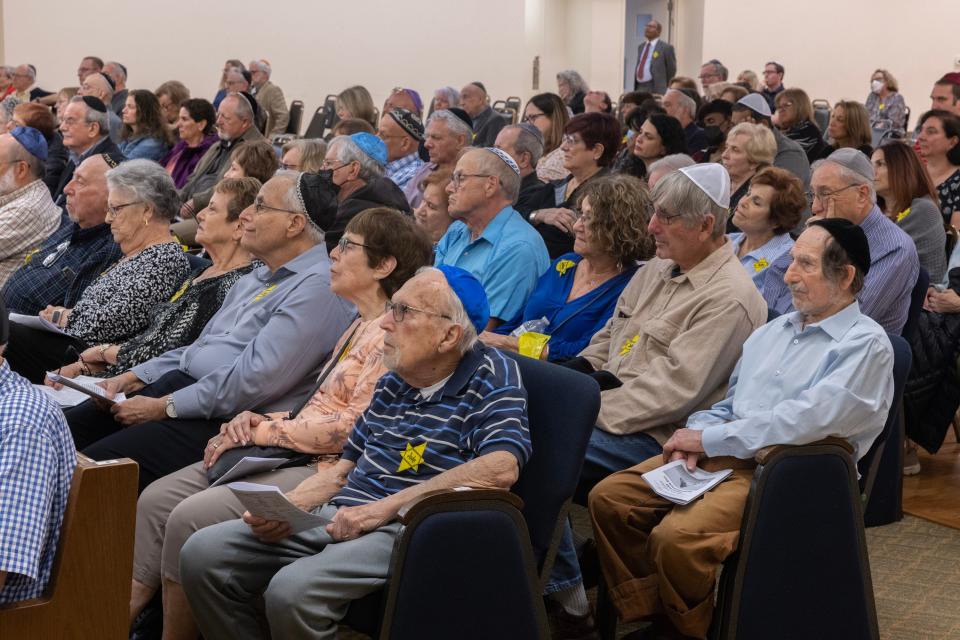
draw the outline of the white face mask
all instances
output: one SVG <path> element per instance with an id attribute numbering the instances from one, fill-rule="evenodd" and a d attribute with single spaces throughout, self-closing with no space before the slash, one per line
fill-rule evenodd
<path id="1" fill-rule="evenodd" d="M 884 86 L 884 82 L 881 80 L 873 80 L 871 83 L 871 91 L 874 93 L 880 93 Z"/>

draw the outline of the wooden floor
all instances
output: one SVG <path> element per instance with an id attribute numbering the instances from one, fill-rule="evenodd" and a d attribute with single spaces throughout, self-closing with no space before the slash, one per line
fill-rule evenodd
<path id="1" fill-rule="evenodd" d="M 920 454 L 921 471 L 918 475 L 904 477 L 903 490 L 903 507 L 905 512 L 924 519 L 960 530 L 960 446 L 957 442 L 951 429 L 944 444 L 936 454 L 931 456 L 921 449 Z"/>

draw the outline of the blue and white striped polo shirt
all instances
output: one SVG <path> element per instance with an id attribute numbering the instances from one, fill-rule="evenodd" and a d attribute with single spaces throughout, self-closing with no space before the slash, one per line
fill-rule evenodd
<path id="1" fill-rule="evenodd" d="M 478 342 L 463 358 L 455 371 L 440 390 L 427 397 L 421 397 L 420 390 L 409 385 L 393 372 L 387 374 L 379 381 L 368 409 L 358 419 L 344 448 L 343 457 L 357 464 L 348 477 L 346 485 L 330 502 L 338 506 L 352 506 L 376 501 L 422 482 L 482 455 L 500 450 L 512 452 L 522 467 L 532 452 L 528 426 L 526 391 L 522 388 L 517 362 Z"/>

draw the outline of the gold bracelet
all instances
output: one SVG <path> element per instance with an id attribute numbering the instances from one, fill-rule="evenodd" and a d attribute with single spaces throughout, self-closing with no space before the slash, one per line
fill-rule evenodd
<path id="1" fill-rule="evenodd" d="M 105 344 L 98 347 L 98 352 L 102 362 L 109 364 L 104 353 L 113 345 Z"/>

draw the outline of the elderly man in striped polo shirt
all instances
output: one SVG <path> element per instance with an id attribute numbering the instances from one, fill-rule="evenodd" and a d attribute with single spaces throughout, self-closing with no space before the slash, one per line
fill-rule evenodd
<path id="1" fill-rule="evenodd" d="M 516 362 L 477 342 L 477 335 L 487 323 L 489 310 L 480 282 L 463 269 L 445 266 L 425 269 L 397 291 L 380 323 L 386 334 L 383 361 L 390 371 L 379 382 L 367 411 L 357 421 L 338 464 L 324 468 L 287 495 L 293 503 L 331 519 L 330 524 L 291 535 L 287 522 L 269 521 L 246 512 L 243 519 L 206 528 L 193 535 L 180 553 L 183 583 L 204 638 L 264 638 L 257 600 L 263 596 L 267 625 L 273 638 L 333 638 L 350 601 L 377 590 L 385 583 L 398 525 L 395 518 L 401 507 L 428 491 L 459 486 L 510 488 L 531 453 L 524 392 Z"/>

